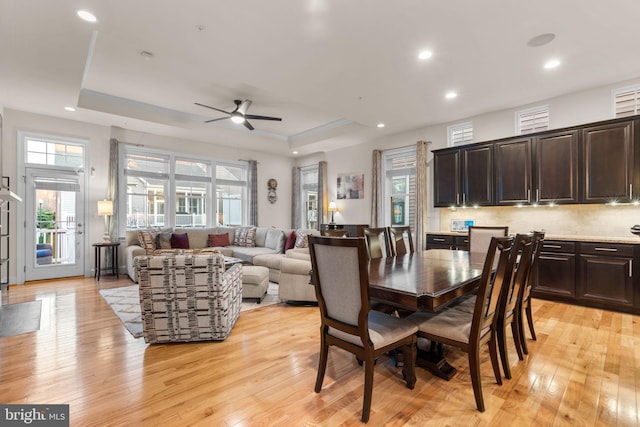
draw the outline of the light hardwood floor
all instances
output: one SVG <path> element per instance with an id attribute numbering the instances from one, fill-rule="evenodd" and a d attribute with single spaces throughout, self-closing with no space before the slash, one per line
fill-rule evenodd
<path id="1" fill-rule="evenodd" d="M 0 339 L 0 403 L 69 403 L 72 426 L 124 426 L 153 425 L 182 426 L 321 426 L 360 425 L 363 390 L 363 371 L 351 355 L 332 347 L 323 389 L 319 394 L 313 393 L 319 345 L 319 316 L 317 307 L 304 307 L 279 304 L 242 313 L 229 338 L 223 342 L 151 345 L 130 336 L 97 291 L 101 288 L 129 285 L 130 280 L 104 278 L 99 283 L 83 278 L 13 286 L 3 294 L 2 304 L 40 299 L 44 302 L 41 331 Z M 415 390 L 406 389 L 399 370 L 385 357 L 376 365 L 370 425 L 413 426 L 547 426 L 638 425 L 640 421 L 640 329 L 638 316 L 535 300 L 533 304 L 538 342 L 529 341 L 530 356 L 519 362 L 513 344 L 509 347 L 513 378 L 497 386 L 486 351 L 481 366 L 486 413 L 476 411 L 465 354 L 454 349 L 447 349 L 447 359 L 460 371 L 449 383 L 419 368 Z"/>

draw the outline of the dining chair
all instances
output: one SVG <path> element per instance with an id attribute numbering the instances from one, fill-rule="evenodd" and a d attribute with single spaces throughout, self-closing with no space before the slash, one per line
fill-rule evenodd
<path id="1" fill-rule="evenodd" d="M 406 254 L 415 252 L 414 249 L 411 231 L 409 226 L 397 226 L 393 227 L 388 227 L 389 240 L 391 245 L 391 253 L 395 256 L 405 255 Z"/>
<path id="2" fill-rule="evenodd" d="M 506 331 L 510 325 L 514 342 L 519 359 L 523 361 L 522 338 L 520 334 L 521 329 L 518 326 L 517 310 L 519 306 L 518 299 L 522 296 L 520 291 L 526 286 L 530 272 L 530 268 L 534 249 L 534 238 L 533 234 L 518 234 L 515 239 L 515 244 L 511 256 L 518 259 L 515 271 L 511 280 L 503 288 L 500 298 L 497 322 L 497 338 L 499 351 L 504 373 L 507 379 L 511 379 L 510 363 L 508 357 Z"/>
<path id="3" fill-rule="evenodd" d="M 517 315 L 518 299 L 521 295 L 521 289 L 525 286 L 529 276 L 534 247 L 534 234 L 518 234 L 515 238 L 515 242 L 513 246 L 511 256 L 516 258 L 515 270 L 512 276 L 503 287 L 500 297 L 496 325 L 497 343 L 505 377 L 511 379 L 510 363 L 508 358 L 506 332 L 507 326 L 511 327 L 514 342 L 519 359 L 523 361 L 523 353 Z M 457 309 L 472 312 L 475 305 L 475 295 L 457 305 Z"/>
<path id="4" fill-rule="evenodd" d="M 364 364 L 365 375 L 364 384 L 364 397 L 361 420 L 366 423 L 369 419 L 372 399 L 374 365 L 378 356 L 401 346 L 404 356 L 404 363 L 402 374 L 408 388 L 413 390 L 416 380 L 415 370 L 417 326 L 412 322 L 380 312 L 370 310 L 369 293 L 368 258 L 364 238 L 339 239 L 319 236 L 310 236 L 309 245 L 312 267 L 312 279 L 315 289 L 321 316 L 320 337 L 321 344 L 315 392 L 320 393 L 327 365 L 329 346 L 336 346 L 354 354 L 359 364 Z"/>
<path id="5" fill-rule="evenodd" d="M 477 408 L 481 413 L 485 411 L 480 372 L 480 349 L 486 344 L 489 348 L 490 357 L 496 382 L 502 385 L 496 342 L 496 326 L 499 297 L 504 283 L 509 281 L 515 267 L 515 259 L 510 256 L 514 241 L 514 237 L 493 237 L 490 241 L 481 276 L 473 312 L 462 310 L 454 306 L 436 314 L 421 312 L 414 313 L 406 318 L 418 324 L 418 337 L 426 338 L 432 341 L 456 347 L 467 353 L 469 364 L 472 384 Z M 497 256 L 497 265 L 493 268 Z"/>
<path id="6" fill-rule="evenodd" d="M 334 237 L 349 237 L 349 230 L 345 229 L 327 229 L 321 231 L 321 235 L 323 236 Z"/>
<path id="7" fill-rule="evenodd" d="M 393 256 L 391 249 L 390 241 L 387 228 L 385 226 L 380 228 L 365 228 L 363 231 L 366 243 L 369 259 L 382 258 Z"/>
<path id="8" fill-rule="evenodd" d="M 523 311 L 526 316 L 529 329 L 533 341 L 537 340 L 534 328 L 534 324 L 532 316 L 531 299 L 531 291 L 537 276 L 538 263 L 544 242 L 545 232 L 539 231 L 533 231 L 534 241 L 534 247 L 530 269 L 526 284 L 520 290 L 521 294 L 518 299 L 518 306 L 516 309 L 516 323 L 518 327 L 521 340 L 521 346 L 524 354 L 528 354 L 528 350 L 524 328 L 524 318 Z"/>
<path id="9" fill-rule="evenodd" d="M 468 231 L 469 241 L 469 252 L 476 252 L 485 253 L 489 247 L 489 243 L 492 237 L 502 237 L 508 235 L 508 226 L 470 226 Z"/>

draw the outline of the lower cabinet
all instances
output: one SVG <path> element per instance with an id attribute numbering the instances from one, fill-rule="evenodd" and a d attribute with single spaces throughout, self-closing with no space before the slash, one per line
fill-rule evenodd
<path id="1" fill-rule="evenodd" d="M 461 250 L 468 250 L 468 234 L 457 235 L 441 234 L 436 234 L 426 233 L 426 249 L 438 249 Z"/>
<path id="2" fill-rule="evenodd" d="M 572 301 L 576 296 L 576 255 L 574 242 L 558 241 L 544 241 L 543 249 L 540 255 L 533 294 L 538 297 L 558 298 L 563 301 Z"/>
<path id="3" fill-rule="evenodd" d="M 632 309 L 634 302 L 634 279 L 633 268 L 634 250 L 633 245 L 603 245 L 584 242 L 581 246 L 581 251 L 579 267 L 579 274 L 580 280 L 577 297 L 585 303 L 594 303 L 604 308 L 620 309 L 621 308 Z"/>
<path id="4" fill-rule="evenodd" d="M 638 273 L 636 269 L 639 250 L 636 245 L 588 242 L 545 241 L 543 247 L 534 281 L 533 296 L 600 308 L 629 312 L 640 312 L 640 293 L 637 281 Z"/>

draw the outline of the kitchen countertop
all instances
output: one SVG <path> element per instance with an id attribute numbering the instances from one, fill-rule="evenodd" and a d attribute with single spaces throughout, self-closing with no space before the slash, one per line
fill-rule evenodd
<path id="1" fill-rule="evenodd" d="M 633 236 L 630 232 L 628 237 L 595 236 L 571 235 L 553 235 L 551 234 L 545 235 L 545 240 L 559 240 L 564 241 L 585 242 L 608 243 L 640 244 L 640 237 Z M 427 231 L 427 234 L 449 235 L 454 236 L 464 236 L 468 233 L 461 232 L 441 231 Z"/>

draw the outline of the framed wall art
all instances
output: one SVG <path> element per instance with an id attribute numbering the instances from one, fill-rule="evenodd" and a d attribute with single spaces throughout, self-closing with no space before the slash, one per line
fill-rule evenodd
<path id="1" fill-rule="evenodd" d="M 337 199 L 364 199 L 364 173 L 351 173 L 349 174 L 338 174 L 337 179 Z"/>

